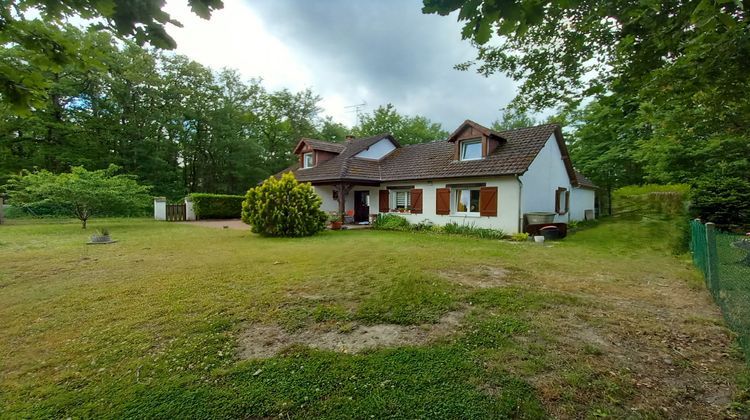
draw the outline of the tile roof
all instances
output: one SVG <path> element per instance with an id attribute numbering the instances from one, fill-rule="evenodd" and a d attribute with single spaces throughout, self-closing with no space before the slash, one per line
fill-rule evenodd
<path id="1" fill-rule="evenodd" d="M 577 171 L 575 171 L 577 186 L 585 188 L 593 188 L 593 189 L 597 188 L 595 184 L 581 173 Z"/>
<path id="2" fill-rule="evenodd" d="M 337 156 L 313 168 L 305 169 L 290 167 L 298 180 L 307 182 L 360 181 L 378 182 L 408 180 L 481 176 L 519 175 L 524 173 L 554 132 L 562 144 L 559 126 L 551 124 L 537 126 L 491 133 L 505 139 L 489 156 L 481 160 L 463 161 L 454 160 L 455 144 L 447 140 L 399 147 L 391 135 L 385 134 L 359 139 L 343 144 L 344 148 Z M 395 150 L 380 160 L 374 160 L 358 158 L 354 156 L 384 138 L 389 138 L 398 146 Z M 579 178 L 575 175 L 565 153 L 564 158 L 571 180 L 594 185 L 583 177 Z"/>
<path id="3" fill-rule="evenodd" d="M 320 140 L 312 139 L 302 139 L 308 144 L 309 144 L 312 149 L 338 153 L 342 152 L 346 148 L 345 144 L 339 143 L 333 143 Z"/>

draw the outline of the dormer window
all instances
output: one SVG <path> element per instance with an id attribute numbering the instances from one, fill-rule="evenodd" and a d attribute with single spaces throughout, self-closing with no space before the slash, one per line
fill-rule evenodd
<path id="1" fill-rule="evenodd" d="M 314 157 L 312 152 L 308 152 L 303 155 L 303 168 L 310 168 L 314 166 Z"/>
<path id="2" fill-rule="evenodd" d="M 482 142 L 480 138 L 474 139 L 464 140 L 460 142 L 460 159 L 461 161 L 482 159 Z"/>

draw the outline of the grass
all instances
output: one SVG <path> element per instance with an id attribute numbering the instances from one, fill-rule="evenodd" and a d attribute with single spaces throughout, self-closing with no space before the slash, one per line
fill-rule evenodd
<path id="1" fill-rule="evenodd" d="M 561 417 L 712 417 L 746 414 L 748 373 L 742 357 L 687 257 L 673 257 L 664 222 L 628 220 L 605 222 L 549 246 L 452 236 L 380 231 L 339 231 L 301 239 L 260 238 L 245 231 L 215 229 L 134 219 L 93 220 L 86 232 L 76 222 L 15 220 L 0 227 L 0 383 L 0 417 L 329 417 L 518 418 Z M 292 345 L 270 359 L 240 360 L 239 337 L 247 325 L 257 323 L 278 325 L 290 332 L 332 327 L 347 332 L 355 325 L 394 324 L 407 326 L 434 323 L 451 310 L 466 312 L 459 331 L 424 345 L 376 349 L 353 355 Z M 473 287 L 457 277 L 474 277 L 478 266 L 506 269 L 503 283 L 491 288 Z M 103 225 L 119 243 L 103 246 L 84 246 L 89 235 Z"/>

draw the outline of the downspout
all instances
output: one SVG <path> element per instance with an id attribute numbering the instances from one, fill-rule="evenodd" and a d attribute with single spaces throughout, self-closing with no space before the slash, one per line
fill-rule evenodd
<path id="1" fill-rule="evenodd" d="M 519 175 L 515 175 L 519 185 L 518 192 L 518 213 L 519 217 L 518 222 L 518 232 L 521 233 L 523 232 L 523 223 L 522 202 L 522 195 L 523 183 Z"/>

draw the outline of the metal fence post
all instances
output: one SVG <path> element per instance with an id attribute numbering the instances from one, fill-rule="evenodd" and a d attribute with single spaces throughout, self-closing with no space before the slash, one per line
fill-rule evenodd
<path id="1" fill-rule="evenodd" d="M 719 281 L 717 268 L 718 266 L 718 259 L 716 242 L 715 225 L 714 223 L 709 222 L 705 224 L 706 230 L 706 266 L 707 276 L 711 290 L 711 291 L 715 298 L 718 298 L 718 293 Z"/>

